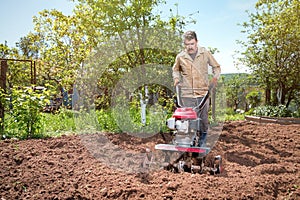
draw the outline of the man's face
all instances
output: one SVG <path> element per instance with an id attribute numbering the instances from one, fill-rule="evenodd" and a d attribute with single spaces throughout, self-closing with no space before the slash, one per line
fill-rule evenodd
<path id="1" fill-rule="evenodd" d="M 197 41 L 195 39 L 189 40 L 185 39 L 187 40 L 184 40 L 184 42 L 185 48 L 188 53 L 189 54 L 193 54 L 197 52 Z"/>

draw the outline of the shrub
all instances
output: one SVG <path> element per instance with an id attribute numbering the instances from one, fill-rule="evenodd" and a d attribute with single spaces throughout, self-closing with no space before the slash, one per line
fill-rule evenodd
<path id="1" fill-rule="evenodd" d="M 100 129 L 104 131 L 117 132 L 121 132 L 121 131 L 116 122 L 113 116 L 113 114 L 111 110 L 107 110 L 101 109 L 96 111 L 97 117 L 100 127 Z"/>
<path id="2" fill-rule="evenodd" d="M 299 118 L 300 118 L 300 109 L 297 110 L 292 113 L 292 117 Z"/>
<path id="3" fill-rule="evenodd" d="M 253 114 L 256 116 L 261 116 L 278 117 L 290 117 L 292 116 L 292 112 L 287 108 L 283 105 L 275 106 L 265 105 L 267 106 L 261 106 L 257 107 L 253 110 Z"/>
<path id="4" fill-rule="evenodd" d="M 3 124 L 5 128 L 3 136 L 8 137 L 14 137 L 22 139 L 33 138 L 37 138 L 42 137 L 42 132 L 43 126 L 42 119 L 43 121 L 43 116 L 41 112 L 44 106 L 49 102 L 48 99 L 49 93 L 46 89 L 38 90 L 34 87 L 30 87 L 20 88 L 15 87 L 11 89 L 9 94 L 4 95 L 6 100 L 5 102 L 8 113 L 4 119 Z"/>
<path id="5" fill-rule="evenodd" d="M 253 91 L 249 92 L 246 96 L 246 98 L 249 104 L 250 108 L 253 108 L 258 106 L 261 102 L 262 97 L 261 92 L 257 91 Z"/>

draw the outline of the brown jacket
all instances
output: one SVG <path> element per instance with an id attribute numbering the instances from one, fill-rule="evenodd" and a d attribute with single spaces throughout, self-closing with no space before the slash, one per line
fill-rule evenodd
<path id="1" fill-rule="evenodd" d="M 195 98 L 204 96 L 208 90 L 209 85 L 208 76 L 208 66 L 211 66 L 214 77 L 218 79 L 220 75 L 221 70 L 220 66 L 210 52 L 203 47 L 198 47 L 198 51 L 194 60 L 191 57 L 186 51 L 183 51 L 177 55 L 173 68 L 173 77 L 174 81 L 179 80 L 182 90 L 182 97 L 191 97 Z"/>

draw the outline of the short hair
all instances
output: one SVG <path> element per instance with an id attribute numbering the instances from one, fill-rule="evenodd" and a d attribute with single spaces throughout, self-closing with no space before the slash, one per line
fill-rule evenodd
<path id="1" fill-rule="evenodd" d="M 197 38 L 196 32 L 194 31 L 188 31 L 184 33 L 183 38 L 185 40 L 189 40 L 196 39 L 194 40 L 198 41 Z"/>

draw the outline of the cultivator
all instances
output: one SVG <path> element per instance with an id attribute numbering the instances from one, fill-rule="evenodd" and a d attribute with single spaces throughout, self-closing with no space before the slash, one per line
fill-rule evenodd
<path id="1" fill-rule="evenodd" d="M 211 149 L 200 142 L 201 134 L 202 134 L 200 130 L 201 123 L 201 119 L 197 115 L 197 111 L 201 112 L 207 102 L 209 94 L 208 90 L 206 94 L 200 103 L 195 107 L 186 107 L 182 106 L 182 105 L 179 93 L 179 87 L 176 87 L 178 108 L 177 108 L 170 119 L 167 120 L 167 127 L 171 130 L 172 140 L 172 144 L 159 144 L 155 145 L 155 149 L 163 151 L 164 157 L 164 168 L 176 172 L 180 172 L 203 173 L 208 171 L 212 174 L 218 174 L 222 172 L 222 159 L 220 155 L 218 155 L 208 159 L 208 156 L 207 156 Z"/>

